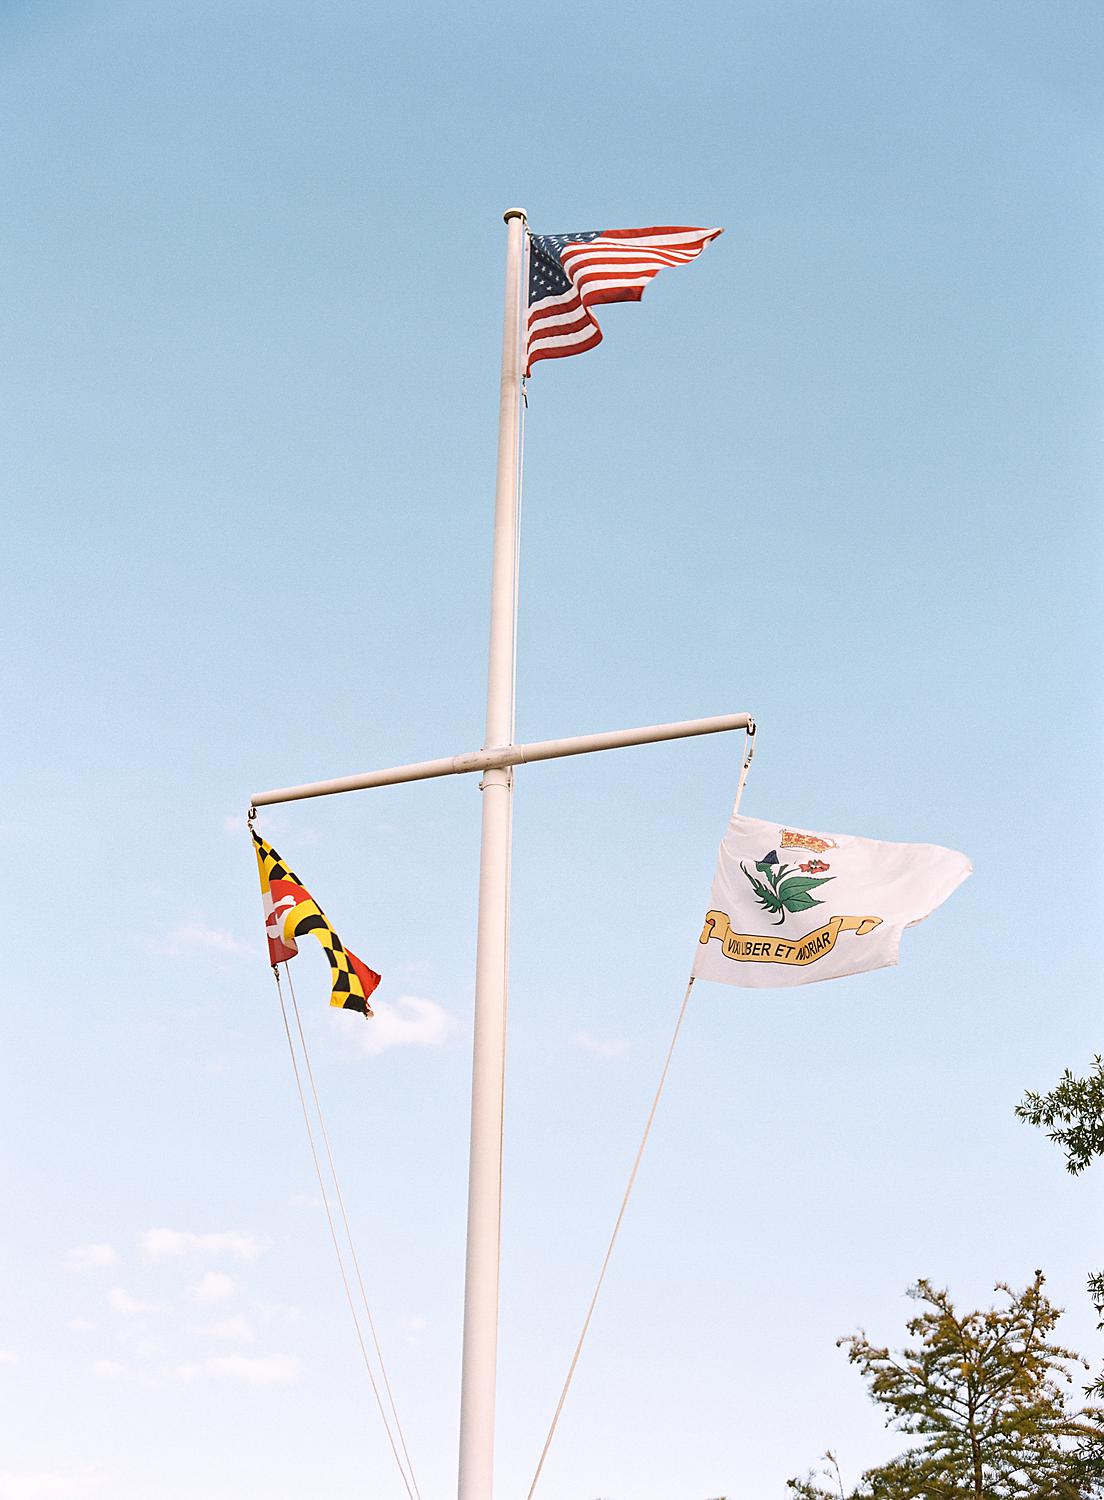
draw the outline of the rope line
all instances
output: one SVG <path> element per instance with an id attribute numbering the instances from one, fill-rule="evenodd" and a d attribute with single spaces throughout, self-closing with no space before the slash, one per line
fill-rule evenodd
<path id="1" fill-rule="evenodd" d="M 321 1130 L 326 1155 L 348 1247 L 360 1293 L 363 1306 L 399 1441 L 417 1500 L 421 1500 L 420 1494 L 387 1371 L 375 1324 L 368 1301 L 364 1282 L 332 1152 L 330 1140 L 316 1086 L 291 974 L 285 962 L 285 969 L 292 1001 L 292 1005 L 314 1105 Z"/>
<path id="2" fill-rule="evenodd" d="M 683 1023 L 694 982 L 691 976 L 687 985 L 656 1091 L 600 1271 L 559 1399 L 528 1494 L 528 1500 L 532 1500 L 567 1397 L 625 1214 L 666 1081 L 673 1054 Z"/>
<path id="3" fill-rule="evenodd" d="M 695 980 L 691 974 L 683 999 L 657 1087 L 613 1230 L 559 1399 L 528 1493 L 527 1500 L 533 1499 L 568 1393 L 577 1366 L 624 1217 L 667 1078 L 673 1054 L 682 1026 Z M 745 732 L 744 752 L 731 816 L 737 815 L 754 755 L 755 723 L 750 722 Z"/>
<path id="4" fill-rule="evenodd" d="M 754 756 L 756 727 L 752 720 L 745 731 L 744 756 L 738 781 L 732 813 L 733 817 L 737 815 Z"/>
<path id="5" fill-rule="evenodd" d="M 402 1463 L 379 1391 L 358 1316 L 336 1231 L 328 1194 L 319 1159 L 297 1058 L 277 967 L 273 964 L 273 969 L 282 1017 L 310 1150 L 345 1293 L 360 1350 L 384 1428 L 409 1500 L 417 1500 Z"/>

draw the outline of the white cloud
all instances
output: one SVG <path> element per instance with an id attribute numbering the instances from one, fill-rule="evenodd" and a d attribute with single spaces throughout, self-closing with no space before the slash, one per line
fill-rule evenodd
<path id="1" fill-rule="evenodd" d="M 144 1232 L 139 1238 L 139 1248 L 147 1259 L 156 1260 L 194 1255 L 227 1255 L 248 1261 L 256 1260 L 270 1248 L 271 1241 L 240 1231 L 228 1231 L 204 1234 L 163 1228 L 154 1228 Z"/>
<path id="2" fill-rule="evenodd" d="M 294 1382 L 298 1377 L 300 1368 L 298 1359 L 284 1354 L 253 1357 L 238 1355 L 215 1356 L 206 1362 L 209 1369 L 217 1375 L 253 1384 L 285 1384 Z"/>
<path id="3" fill-rule="evenodd" d="M 243 1315 L 239 1314 L 226 1319 L 192 1326 L 190 1331 L 201 1336 L 221 1340 L 247 1342 L 252 1341 L 255 1335 L 249 1319 Z"/>
<path id="4" fill-rule="evenodd" d="M 163 1338 L 150 1335 L 144 1325 L 122 1327 L 116 1335 L 116 1342 L 124 1347 L 131 1357 L 144 1361 L 163 1354 L 167 1345 Z"/>
<path id="5" fill-rule="evenodd" d="M 156 1310 L 159 1305 L 133 1297 L 121 1288 L 115 1287 L 107 1295 L 107 1301 L 112 1309 L 125 1315 L 129 1316 Z"/>
<path id="6" fill-rule="evenodd" d="M 233 1296 L 236 1290 L 236 1284 L 232 1277 L 223 1272 L 209 1271 L 190 1289 L 191 1300 L 201 1306 L 210 1306 L 224 1301 Z"/>
<path id="7" fill-rule="evenodd" d="M 627 1040 L 615 1039 L 604 1040 L 596 1038 L 586 1031 L 581 1031 L 572 1036 L 570 1046 L 610 1060 L 618 1059 L 626 1055 L 631 1044 Z"/>
<path id="8" fill-rule="evenodd" d="M 95 1243 L 72 1248 L 66 1255 L 65 1268 L 70 1271 L 81 1271 L 118 1264 L 120 1258 L 118 1253 L 111 1244 L 104 1243 Z"/>
<path id="9" fill-rule="evenodd" d="M 272 1304 L 261 1304 L 256 1309 L 256 1314 L 264 1326 L 296 1327 L 301 1325 L 305 1319 L 301 1308 L 294 1305 Z"/>
<path id="10" fill-rule="evenodd" d="M 401 976 L 405 979 L 413 980 L 430 972 L 431 966 L 429 959 L 417 959 L 402 962 L 389 966 L 389 973 L 394 973 Z"/>
<path id="11" fill-rule="evenodd" d="M 83 1316 L 77 1316 L 69 1321 L 68 1326 L 73 1331 L 84 1333 L 95 1331 L 98 1325 L 93 1321 Z"/>
<path id="12" fill-rule="evenodd" d="M 376 1014 L 360 1028 L 360 1043 L 363 1053 L 373 1056 L 397 1046 L 433 1047 L 443 1045 L 459 1028 L 459 1023 L 453 1015 L 435 1001 L 413 996 L 402 996 L 396 1002 L 375 1006 Z"/>
<path id="13" fill-rule="evenodd" d="M 212 928 L 199 923 L 190 923 L 178 926 L 161 939 L 148 943 L 150 951 L 161 956 L 178 957 L 207 952 L 226 955 L 255 957 L 260 948 L 256 942 L 244 942 L 225 929 Z"/>
<path id="14" fill-rule="evenodd" d="M 15 1365 L 19 1362 L 18 1357 L 15 1352 L 9 1349 L 0 1349 L 0 1366 L 11 1366 Z"/>
<path id="15" fill-rule="evenodd" d="M 0 1471 L 0 1500 L 67 1500 L 80 1494 L 83 1486 L 79 1481 L 56 1474 L 42 1472 L 17 1474 L 10 1471 Z"/>
<path id="16" fill-rule="evenodd" d="M 400 1320 L 404 1342 L 411 1348 L 416 1348 L 421 1345 L 425 1331 L 428 1327 L 428 1319 L 422 1315 L 404 1315 Z"/>
<path id="17" fill-rule="evenodd" d="M 101 1359 L 94 1362 L 91 1368 L 95 1378 L 105 1380 L 113 1380 L 125 1377 L 128 1373 L 127 1368 L 119 1362 L 106 1359 Z M 0 1496 L 4 1493 L 0 1490 Z"/>

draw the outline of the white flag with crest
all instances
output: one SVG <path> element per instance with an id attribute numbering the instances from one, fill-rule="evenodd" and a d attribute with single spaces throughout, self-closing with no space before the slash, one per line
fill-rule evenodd
<path id="1" fill-rule="evenodd" d="M 884 842 L 848 835 L 809 832 L 734 814 L 720 848 L 708 912 L 699 939 L 692 973 L 697 977 L 752 988 L 793 986 L 897 964 L 902 931 L 929 916 L 973 870 L 962 853 L 935 845 Z"/>

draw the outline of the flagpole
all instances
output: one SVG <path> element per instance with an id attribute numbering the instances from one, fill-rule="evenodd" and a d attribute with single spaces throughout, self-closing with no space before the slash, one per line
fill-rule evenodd
<path id="1" fill-rule="evenodd" d="M 508 966 L 509 889 L 513 771 L 509 765 L 485 769 L 480 785 L 483 796 L 477 946 L 467 1240 L 459 1456 L 459 1500 L 492 1500 L 501 1213 L 503 1114 Z M 506 211 L 507 246 L 489 646 L 485 749 L 503 747 L 513 742 L 514 710 L 521 363 L 521 308 L 526 219 L 523 209 Z"/>

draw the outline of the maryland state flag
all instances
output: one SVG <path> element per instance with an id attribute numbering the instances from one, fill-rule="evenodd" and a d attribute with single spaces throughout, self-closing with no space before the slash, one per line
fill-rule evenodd
<path id="1" fill-rule="evenodd" d="M 273 966 L 296 956 L 298 949 L 295 939 L 309 933 L 316 937 L 326 952 L 332 971 L 331 1006 L 359 1011 L 367 1017 L 374 1014 L 368 1000 L 382 978 L 345 947 L 317 903 L 272 847 L 252 830 L 265 911 L 265 922 L 270 960 Z"/>

